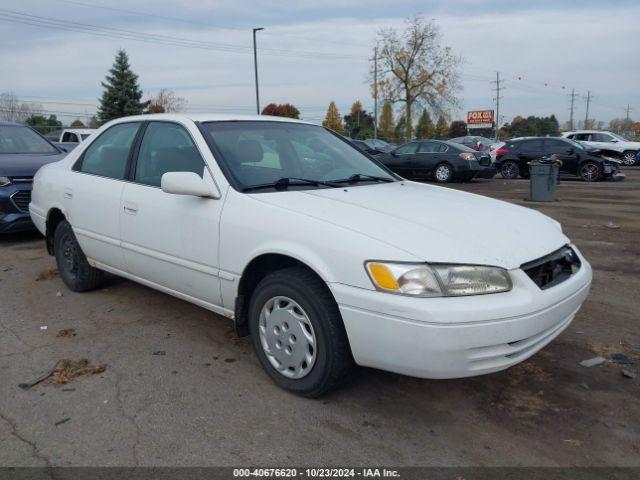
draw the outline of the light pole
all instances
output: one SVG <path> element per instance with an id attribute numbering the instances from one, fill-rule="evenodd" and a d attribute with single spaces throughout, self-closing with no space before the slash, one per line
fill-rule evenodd
<path id="1" fill-rule="evenodd" d="M 259 28 L 253 28 L 253 39 L 254 61 L 255 80 L 256 100 L 256 111 L 259 116 L 260 114 L 259 90 L 258 83 L 258 70 L 257 59 L 256 36 L 256 31 L 260 31 L 265 29 L 261 27 Z"/>

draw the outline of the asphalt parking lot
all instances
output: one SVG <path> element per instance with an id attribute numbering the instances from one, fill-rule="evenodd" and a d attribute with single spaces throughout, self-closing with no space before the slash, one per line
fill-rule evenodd
<path id="1" fill-rule="evenodd" d="M 56 273 L 54 259 L 46 254 L 43 239 L 35 234 L 0 239 L 0 465 L 184 466 L 257 465 L 385 465 L 640 466 L 640 379 L 622 376 L 623 369 L 639 375 L 640 343 L 638 296 L 640 289 L 640 169 L 626 169 L 626 181 L 589 184 L 579 181 L 562 181 L 556 203 L 542 205 L 527 202 L 528 181 L 481 180 L 453 187 L 535 208 L 561 221 L 567 233 L 594 266 L 593 290 L 573 324 L 559 338 L 532 359 L 505 372 L 477 378 L 445 381 L 420 380 L 363 368 L 346 387 L 319 400 L 301 399 L 277 388 L 263 372 L 247 340 L 235 338 L 230 321 L 182 301 L 125 280 L 113 279 L 104 289 L 79 295 L 67 290 Z M 86 358 L 93 364 L 106 364 L 104 372 L 79 376 L 62 385 L 50 379 L 26 390 L 17 385 L 37 378 L 65 358 Z M 611 361 L 589 368 L 578 365 L 584 359 L 620 353 L 633 364 L 624 365 Z"/>

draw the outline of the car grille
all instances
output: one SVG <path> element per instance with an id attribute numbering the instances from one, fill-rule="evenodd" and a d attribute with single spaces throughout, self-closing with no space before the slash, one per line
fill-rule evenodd
<path id="1" fill-rule="evenodd" d="M 566 246 L 550 254 L 533 261 L 523 264 L 520 268 L 543 290 L 554 286 L 563 282 L 580 269 L 581 263 L 575 251 L 570 246 Z"/>
<path id="2" fill-rule="evenodd" d="M 31 200 L 31 190 L 19 190 L 10 197 L 15 207 L 21 212 L 27 212 L 29 208 L 29 204 Z"/>

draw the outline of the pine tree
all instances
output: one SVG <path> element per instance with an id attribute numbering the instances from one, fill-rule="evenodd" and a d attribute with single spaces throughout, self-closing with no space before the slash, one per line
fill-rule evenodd
<path id="1" fill-rule="evenodd" d="M 435 135 L 437 139 L 446 139 L 448 135 L 449 131 L 449 128 L 446 120 L 444 116 L 445 115 L 440 115 L 437 122 L 436 127 L 436 135 Z"/>
<path id="2" fill-rule="evenodd" d="M 344 126 L 340 114 L 334 101 L 331 101 L 328 108 L 325 118 L 323 121 L 323 126 L 332 130 L 339 133 L 344 133 Z"/>
<path id="3" fill-rule="evenodd" d="M 390 101 L 386 101 L 383 105 L 379 121 L 378 128 L 378 132 L 379 136 L 385 140 L 389 141 L 393 141 L 394 137 L 394 125 L 393 112 L 392 105 Z"/>
<path id="4" fill-rule="evenodd" d="M 394 129 L 394 139 L 396 143 L 405 143 L 406 139 L 406 117 L 403 115 L 399 117 L 399 118 Z"/>
<path id="5" fill-rule="evenodd" d="M 416 139 L 431 139 L 435 137 L 435 127 L 431 119 L 429 112 L 425 109 L 419 119 L 416 130 Z"/>
<path id="6" fill-rule="evenodd" d="M 131 69 L 127 55 L 124 50 L 119 50 L 116 55 L 114 63 L 107 76 L 102 84 L 104 91 L 100 100 L 100 105 L 98 111 L 98 117 L 102 123 L 125 116 L 136 115 L 142 114 L 149 102 L 140 102 L 143 94 L 138 84 L 138 76 Z"/>

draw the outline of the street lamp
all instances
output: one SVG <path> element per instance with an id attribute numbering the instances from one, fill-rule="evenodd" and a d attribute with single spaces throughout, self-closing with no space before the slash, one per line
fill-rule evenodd
<path id="1" fill-rule="evenodd" d="M 257 59 L 256 36 L 256 31 L 260 31 L 265 29 L 261 27 L 259 28 L 253 28 L 253 39 L 254 61 L 255 79 L 256 101 L 256 111 L 259 116 L 260 114 L 259 90 L 258 83 L 258 72 Z"/>

